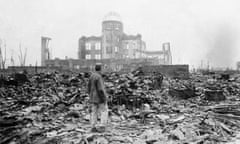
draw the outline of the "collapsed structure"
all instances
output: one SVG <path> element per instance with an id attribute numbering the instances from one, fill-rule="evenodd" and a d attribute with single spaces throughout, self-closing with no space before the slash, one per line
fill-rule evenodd
<path id="1" fill-rule="evenodd" d="M 134 68 L 145 65 L 155 65 L 164 64 L 168 65 L 172 64 L 172 58 L 170 48 L 170 43 L 164 43 L 162 50 L 156 51 L 147 51 L 146 47 L 146 43 L 142 39 L 141 34 L 133 35 L 129 35 L 124 33 L 123 24 L 119 15 L 114 12 L 109 12 L 104 18 L 102 22 L 102 31 L 101 36 L 91 36 L 89 37 L 83 36 L 79 39 L 78 44 L 78 59 L 43 59 L 42 66 L 48 66 L 50 67 L 55 66 L 64 68 L 69 69 L 81 69 L 85 68 L 89 69 L 93 68 L 96 63 L 102 63 L 105 69 L 117 71 L 125 69 Z M 42 55 L 45 56 L 48 51 L 42 51 Z"/>
<path id="2" fill-rule="evenodd" d="M 76 144 L 98 143 L 105 144 L 117 144 L 121 143 L 128 144 L 187 143 L 203 144 L 216 143 L 239 143 L 240 119 L 239 113 L 240 109 L 239 101 L 240 91 L 240 79 L 238 74 L 233 74 L 230 79 L 226 80 L 222 79 L 214 80 L 215 76 L 199 74 L 192 74 L 188 80 L 174 79 L 167 77 L 158 81 L 159 75 L 143 75 L 139 70 L 134 72 L 121 74 L 117 73 L 109 73 L 103 75 L 106 91 L 109 95 L 108 103 L 109 105 L 109 124 L 106 132 L 93 132 L 89 131 L 90 126 L 89 101 L 86 89 L 89 78 L 85 73 L 60 73 L 56 72 L 50 73 L 42 73 L 30 74 L 26 76 L 26 82 L 22 81 L 21 75 L 15 76 L 14 80 L 10 79 L 4 81 L 0 81 L 0 111 L 1 115 L 0 122 L 0 144 L 49 144 L 58 143 L 67 144 L 71 143 Z"/>
<path id="3" fill-rule="evenodd" d="M 237 63 L 237 69 L 239 72 L 240 68 L 240 61 L 238 62 Z"/>
<path id="4" fill-rule="evenodd" d="M 41 64 L 42 66 L 46 66 L 46 62 L 45 64 L 46 61 L 51 59 L 51 57 L 49 47 L 49 41 L 52 39 L 48 37 L 41 37 Z"/>

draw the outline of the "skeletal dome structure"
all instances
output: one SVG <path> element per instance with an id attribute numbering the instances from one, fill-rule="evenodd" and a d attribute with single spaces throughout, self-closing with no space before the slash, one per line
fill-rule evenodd
<path id="1" fill-rule="evenodd" d="M 123 34 L 123 24 L 122 24 L 120 15 L 115 12 L 110 12 L 104 16 L 102 23 L 102 53 L 103 57 L 108 58 L 118 58 L 121 46 L 121 41 Z"/>
<path id="2" fill-rule="evenodd" d="M 123 25 L 121 21 L 121 18 L 119 14 L 115 12 L 110 12 L 104 16 L 102 23 L 102 31 L 104 34 L 104 31 L 119 31 L 121 34 L 123 31 Z"/>
<path id="3" fill-rule="evenodd" d="M 119 14 L 115 12 L 110 12 L 104 16 L 103 21 L 117 21 L 121 22 L 121 18 Z"/>

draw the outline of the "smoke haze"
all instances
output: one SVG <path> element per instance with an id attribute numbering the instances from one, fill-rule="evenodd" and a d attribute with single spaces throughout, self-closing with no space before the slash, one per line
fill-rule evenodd
<path id="1" fill-rule="evenodd" d="M 7 63 L 10 64 L 10 57 L 13 56 L 16 65 L 18 65 L 19 43 L 22 44 L 23 49 L 27 48 L 27 65 L 36 63 L 40 64 L 40 42 L 41 36 L 47 36 L 52 38 L 51 45 L 53 59 L 56 57 L 64 59 L 66 55 L 70 58 L 77 58 L 78 44 L 78 39 L 82 36 L 101 35 L 101 23 L 104 15 L 111 11 L 117 12 L 122 18 L 125 33 L 134 34 L 140 33 L 147 46 L 147 50 L 161 50 L 163 42 L 170 42 L 173 59 L 173 64 L 187 64 L 198 68 L 202 60 L 206 64 L 208 60 L 211 67 L 231 67 L 235 68 L 235 63 L 240 60 L 239 40 L 240 26 L 240 1 L 238 0 L 150 0 L 83 0 L 0 0 L 0 38 L 5 40 L 7 44 Z"/>

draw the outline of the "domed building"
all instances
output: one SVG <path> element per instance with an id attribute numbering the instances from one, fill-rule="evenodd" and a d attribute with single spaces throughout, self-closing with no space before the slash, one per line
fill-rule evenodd
<path id="1" fill-rule="evenodd" d="M 121 22 L 121 20 L 122 22 L 121 17 L 118 13 L 114 12 L 110 12 L 104 16 L 103 21 L 116 21 Z"/>
<path id="2" fill-rule="evenodd" d="M 136 35 L 128 35 L 124 33 L 122 20 L 119 14 L 115 12 L 110 12 L 104 16 L 102 23 L 102 33 L 100 37 L 93 36 L 89 37 L 82 36 L 79 40 L 79 47 L 78 58 L 81 59 L 95 60 L 110 59 L 121 59 L 128 58 L 130 59 L 141 58 L 143 52 L 146 48 L 145 42 L 143 41 L 141 36 L 140 34 Z"/>
<path id="3" fill-rule="evenodd" d="M 89 36 L 91 37 L 83 36 L 78 40 L 78 59 L 71 59 L 67 58 L 63 59 L 43 59 L 44 63 L 47 67 L 59 67 L 67 70 L 72 69 L 89 70 L 93 69 L 96 63 L 100 63 L 104 65 L 104 70 L 108 71 L 120 71 L 118 70 L 127 71 L 133 70 L 140 66 L 152 65 L 165 64 L 171 64 L 171 60 L 170 43 L 163 44 L 163 51 L 146 51 L 146 45 L 142 38 L 140 34 L 135 35 L 131 35 L 124 33 L 124 28 L 122 20 L 119 14 L 115 12 L 110 12 L 103 17 L 102 23 L 102 29 L 101 36 Z M 45 50 L 42 53 L 43 57 L 47 54 Z M 44 45 L 41 49 L 45 49 Z"/>
<path id="4" fill-rule="evenodd" d="M 102 57 L 105 58 L 122 58 L 121 53 L 121 49 L 123 30 L 123 25 L 121 21 L 121 17 L 117 13 L 113 12 L 109 12 L 104 18 L 102 24 Z"/>

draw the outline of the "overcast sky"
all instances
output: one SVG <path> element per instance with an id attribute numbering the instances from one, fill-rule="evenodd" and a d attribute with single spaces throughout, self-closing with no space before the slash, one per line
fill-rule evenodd
<path id="1" fill-rule="evenodd" d="M 101 35 L 101 23 L 105 15 L 111 11 L 117 12 L 121 16 L 124 27 L 124 32 L 128 34 L 135 34 L 140 33 L 147 45 L 147 50 L 161 50 L 163 42 L 170 42 L 173 59 L 173 64 L 190 64 L 190 66 L 199 67 L 202 61 L 203 65 L 206 65 L 208 60 L 211 66 L 219 67 L 220 66 L 235 68 L 236 61 L 240 60 L 240 4 L 240 0 L 0 0 L 0 38 L 5 40 L 7 44 L 7 51 L 8 63 L 10 63 L 10 58 L 12 54 L 15 60 L 15 64 L 19 63 L 18 54 L 19 56 L 19 43 L 27 49 L 27 65 L 31 64 L 35 65 L 36 60 L 40 66 L 40 58 L 41 36 L 47 36 L 52 38 L 51 45 L 52 53 L 53 57 L 63 58 L 67 56 L 70 58 L 77 58 L 78 44 L 78 39 L 82 36 Z"/>

